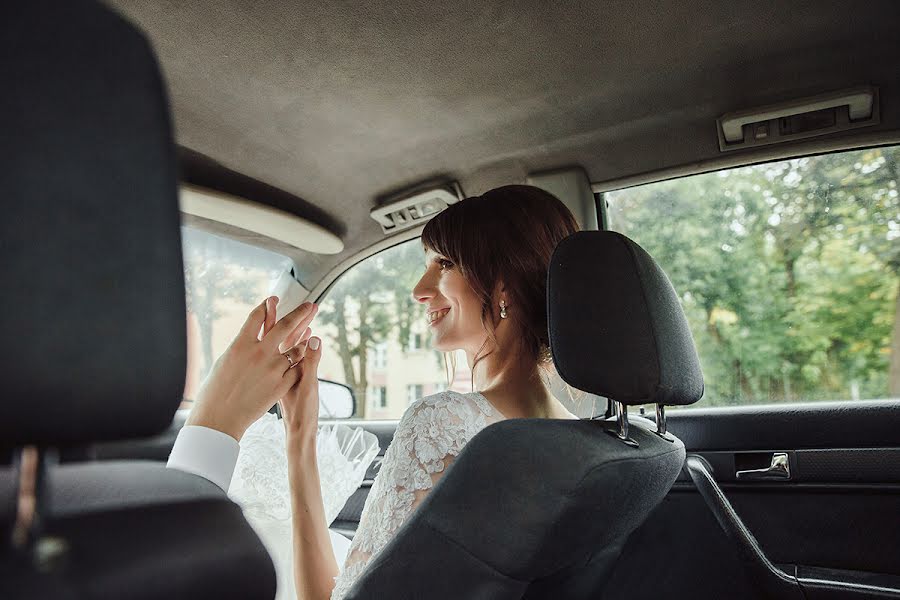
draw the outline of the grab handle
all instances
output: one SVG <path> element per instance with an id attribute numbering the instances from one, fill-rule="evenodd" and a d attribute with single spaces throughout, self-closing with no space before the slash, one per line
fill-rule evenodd
<path id="1" fill-rule="evenodd" d="M 761 469 L 743 470 L 736 471 L 736 479 L 745 481 L 766 480 L 789 480 L 791 477 L 789 461 L 787 453 L 778 452 L 773 454 L 769 467 Z"/>

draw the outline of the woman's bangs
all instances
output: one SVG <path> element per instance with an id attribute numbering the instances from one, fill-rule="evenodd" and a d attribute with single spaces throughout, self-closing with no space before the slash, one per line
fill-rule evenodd
<path id="1" fill-rule="evenodd" d="M 467 232 L 461 223 L 456 223 L 459 219 L 453 217 L 455 212 L 451 206 L 432 218 L 426 225 L 420 237 L 424 248 L 432 251 L 448 259 L 463 268 L 465 262 L 460 254 L 461 239 Z"/>

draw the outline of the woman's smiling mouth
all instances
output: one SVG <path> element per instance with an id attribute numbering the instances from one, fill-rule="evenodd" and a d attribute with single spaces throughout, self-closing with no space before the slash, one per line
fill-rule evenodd
<path id="1" fill-rule="evenodd" d="M 444 317 L 450 311 L 449 307 L 433 311 L 427 313 L 427 318 L 429 325 L 434 325 Z"/>

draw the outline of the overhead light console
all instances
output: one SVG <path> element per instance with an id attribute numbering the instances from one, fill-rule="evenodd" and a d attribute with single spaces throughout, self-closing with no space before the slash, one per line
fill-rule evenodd
<path id="1" fill-rule="evenodd" d="M 383 232 L 388 235 L 423 224 L 435 215 L 462 198 L 462 193 L 456 181 L 439 185 L 432 185 L 426 188 L 419 187 L 412 190 L 385 198 L 377 208 L 371 210 L 370 216 L 381 225 Z"/>
<path id="2" fill-rule="evenodd" d="M 728 113 L 717 120 L 719 145 L 721 152 L 754 147 L 837 133 L 848 130 L 880 124 L 878 90 L 875 86 L 861 86 L 849 89 L 743 111 Z"/>

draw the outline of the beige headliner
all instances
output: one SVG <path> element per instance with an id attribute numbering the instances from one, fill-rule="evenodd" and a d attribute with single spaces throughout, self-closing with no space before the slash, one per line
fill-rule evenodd
<path id="1" fill-rule="evenodd" d="M 608 181 L 639 181 L 656 171 L 683 174 L 720 160 L 753 162 L 763 155 L 739 154 L 720 159 L 714 120 L 724 113 L 861 84 L 880 87 L 882 124 L 874 131 L 858 131 L 848 140 L 886 140 L 900 132 L 900 83 L 898 77 L 900 3 L 894 1 L 642 2 L 481 2 L 381 1 L 373 3 L 209 0 L 176 1 L 116 0 L 111 3 L 145 29 L 157 49 L 170 89 L 185 179 L 294 212 L 342 236 L 345 252 L 327 257 L 288 248 L 229 226 L 193 218 L 192 224 L 287 253 L 296 260 L 300 282 L 311 290 L 331 271 L 384 238 L 379 226 L 367 216 L 379 196 L 429 178 L 445 176 L 460 181 L 464 192 L 472 195 L 498 184 L 524 180 L 528 172 L 582 164 L 598 190 Z M 763 152 L 783 155 L 804 149 L 780 148 Z"/>

